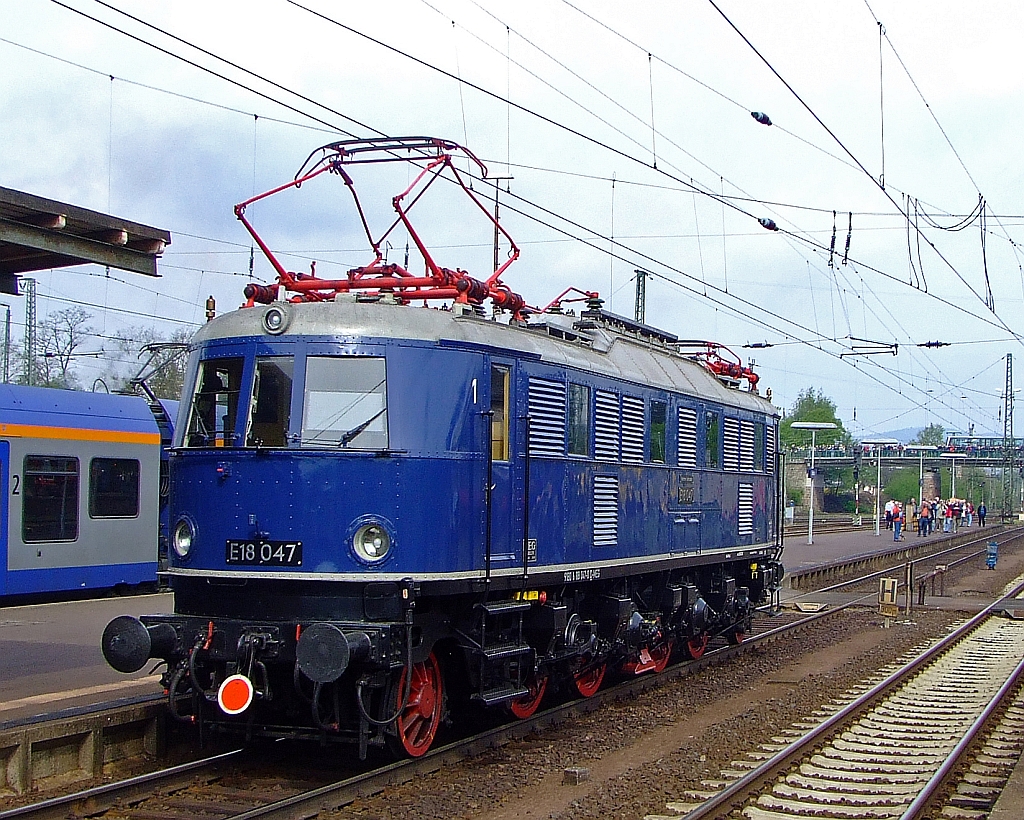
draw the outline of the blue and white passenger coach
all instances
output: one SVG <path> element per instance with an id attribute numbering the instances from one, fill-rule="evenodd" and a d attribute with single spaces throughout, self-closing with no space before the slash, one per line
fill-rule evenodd
<path id="1" fill-rule="evenodd" d="M 147 584 L 155 585 L 157 577 L 161 449 L 161 430 L 144 398 L 0 384 L 0 474 L 3 486 L 0 507 L 0 597 L 34 595 Z"/>
<path id="2" fill-rule="evenodd" d="M 757 377 L 741 366 L 713 367 L 682 354 L 675 337 L 603 311 L 594 293 L 579 317 L 552 311 L 521 319 L 522 300 L 499 285 L 438 268 L 436 294 L 456 296 L 453 308 L 414 307 L 390 286 L 396 266 L 360 270 L 377 287 L 369 294 L 346 292 L 346 282 L 283 274 L 280 290 L 249 286 L 249 306 L 210 321 L 196 337 L 171 463 L 171 567 L 175 613 L 111 621 L 102 639 L 105 656 L 116 669 L 134 672 L 151 657 L 164 659 L 171 709 L 215 729 L 356 742 L 361 749 L 386 742 L 401 754 L 425 754 L 443 718 L 471 708 L 502 706 L 521 718 L 534 712 L 550 684 L 591 695 L 609 670 L 628 675 L 663 669 L 674 649 L 698 657 L 714 635 L 741 640 L 755 607 L 777 590 L 782 575 L 776 454 L 777 412 L 754 388 Z M 512 321 L 482 317 L 482 298 L 512 306 Z M 748 380 L 748 390 L 737 389 L 730 367 Z M 288 289 L 301 294 L 288 302 L 278 297 Z"/>

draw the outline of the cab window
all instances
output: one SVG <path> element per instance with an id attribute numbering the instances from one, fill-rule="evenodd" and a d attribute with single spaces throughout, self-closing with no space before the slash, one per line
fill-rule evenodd
<path id="1" fill-rule="evenodd" d="M 184 441 L 186 447 L 232 447 L 238 444 L 237 422 L 243 365 L 242 357 L 221 358 L 201 361 Z"/>
<path id="2" fill-rule="evenodd" d="M 255 447 L 283 447 L 287 445 L 287 435 L 289 430 L 294 361 L 290 356 L 258 357 L 256 361 L 255 377 L 246 446 Z"/>
<path id="3" fill-rule="evenodd" d="M 301 438 L 301 446 L 383 450 L 389 448 L 385 359 L 381 357 L 339 357 L 311 356 L 306 359 L 305 389 Z"/>

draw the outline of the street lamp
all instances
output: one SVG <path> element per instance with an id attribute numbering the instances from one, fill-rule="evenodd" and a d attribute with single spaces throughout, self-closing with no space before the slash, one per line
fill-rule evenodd
<path id="1" fill-rule="evenodd" d="M 875 537 L 880 536 L 880 496 L 881 488 L 880 484 L 881 480 L 881 447 L 898 445 L 899 441 L 895 439 L 868 439 L 860 441 L 860 445 L 867 445 L 873 449 L 877 447 L 877 474 L 875 496 Z"/>
<path id="2" fill-rule="evenodd" d="M 817 430 L 829 430 L 836 429 L 837 424 L 829 422 L 794 422 L 790 425 L 792 429 L 803 429 L 811 431 L 812 438 L 810 472 L 809 476 L 810 484 L 809 516 L 808 523 L 808 545 L 813 545 L 813 520 L 814 498 L 815 475 L 814 470 L 815 439 Z"/>

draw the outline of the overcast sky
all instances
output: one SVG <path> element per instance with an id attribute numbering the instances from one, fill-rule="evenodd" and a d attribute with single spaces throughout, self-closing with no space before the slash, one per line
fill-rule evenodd
<path id="1" fill-rule="evenodd" d="M 432 134 L 467 144 L 502 182 L 503 222 L 523 251 L 504 279 L 530 303 L 543 305 L 569 285 L 599 291 L 614 312 L 633 315 L 634 269 L 649 269 L 646 321 L 683 337 L 718 340 L 755 365 L 778 406 L 788 409 L 801 389 L 818 387 L 835 401 L 845 425 L 861 437 L 931 423 L 1001 435 L 1006 353 L 1024 369 L 1022 182 L 1022 13 L 1019 3 L 895 2 L 891 0 L 779 3 L 681 2 L 382 0 L 372 3 L 305 2 L 347 29 L 284 0 L 209 3 L 61 0 L 127 35 L 50 0 L 0 0 L 0 184 L 168 229 L 173 241 L 160 262 L 160 280 L 88 266 L 38 275 L 41 314 L 83 303 L 93 315 L 91 349 L 111 346 L 105 336 L 142 323 L 167 331 L 202 320 L 205 297 L 213 294 L 221 311 L 238 306 L 248 274 L 251 242 L 231 211 L 236 202 L 289 180 L 312 149 L 348 136 Z M 332 176 L 251 209 L 253 220 L 295 270 L 342 271 L 371 260 L 341 181 Z M 485 277 L 491 256 L 490 232 L 446 186 L 430 192 L 413 213 L 442 265 Z M 409 169 L 361 167 L 353 175 L 375 226 L 389 219 L 390 197 L 406 186 Z M 898 344 L 898 354 L 861 355 L 870 343 Z M 103 363 L 84 359 L 79 370 L 88 385 Z M 405 235 L 395 235 L 390 260 L 403 262 Z M 269 265 L 257 257 L 254 277 L 269 280 Z M 773 126 L 756 123 L 750 111 L 767 112 Z M 13 298 L 15 322 L 22 322 L 22 299 Z M 758 218 L 774 220 L 780 231 L 762 229 Z"/>

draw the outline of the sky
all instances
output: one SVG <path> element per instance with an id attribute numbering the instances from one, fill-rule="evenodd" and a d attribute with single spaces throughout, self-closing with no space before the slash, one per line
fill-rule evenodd
<path id="1" fill-rule="evenodd" d="M 77 369 L 85 387 L 112 365 L 112 336 L 149 325 L 164 333 L 200 325 L 210 294 L 222 313 L 241 304 L 253 243 L 233 214 L 234 204 L 290 180 L 311 151 L 336 140 L 381 135 L 436 135 L 468 146 L 500 180 L 502 223 L 523 251 L 503 279 L 531 305 L 544 306 L 568 286 L 599 291 L 612 312 L 633 316 L 636 269 L 648 271 L 645 321 L 684 338 L 719 341 L 756 369 L 777 406 L 786 410 L 809 387 L 831 397 L 846 428 L 862 439 L 935 422 L 950 430 L 1002 436 L 1007 353 L 1024 368 L 1024 211 L 1021 161 L 1024 9 L 1012 1 L 977 4 L 883 0 L 754 4 L 735 0 L 613 3 L 608 0 L 384 0 L 361 4 L 276 0 L 155 3 L 138 0 L 0 0 L 0 184 L 171 231 L 158 279 L 92 266 L 38 273 L 39 314 L 84 306 L 93 330 Z M 326 176 L 249 208 L 251 220 L 293 270 L 337 274 L 372 260 L 344 184 Z M 411 213 L 441 264 L 486 279 L 492 259 L 491 228 L 453 186 L 436 185 Z M 412 179 L 405 165 L 354 167 L 352 174 L 375 231 L 390 223 L 390 199 Z M 406 236 L 393 234 L 388 259 L 404 262 Z M 252 279 L 269 282 L 271 268 L 256 250 Z M 23 299 L 11 297 L 16 338 L 23 324 Z M 473 190 L 491 200 L 494 184 L 477 179 Z M 750 112 L 765 112 L 773 125 L 758 124 Z"/>

